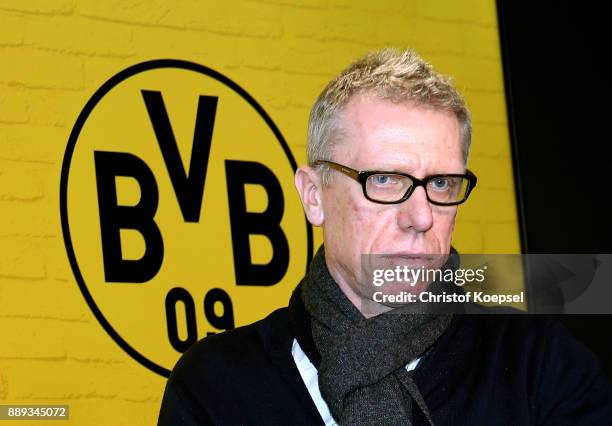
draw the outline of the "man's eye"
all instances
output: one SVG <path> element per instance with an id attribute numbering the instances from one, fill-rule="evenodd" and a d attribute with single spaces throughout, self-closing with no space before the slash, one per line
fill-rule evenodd
<path id="1" fill-rule="evenodd" d="M 434 178 L 430 183 L 431 187 L 436 190 L 441 191 L 449 189 L 451 185 L 451 183 L 448 178 Z"/>
<path id="2" fill-rule="evenodd" d="M 397 183 L 398 179 L 394 178 L 393 176 L 387 175 L 376 175 L 372 177 L 373 181 L 376 185 L 382 186 L 386 186 L 391 185 Z"/>

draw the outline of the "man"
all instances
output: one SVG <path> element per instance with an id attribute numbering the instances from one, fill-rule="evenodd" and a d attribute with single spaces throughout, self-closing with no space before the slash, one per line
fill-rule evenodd
<path id="1" fill-rule="evenodd" d="M 180 359 L 168 382 L 159 418 L 159 425 L 234 424 L 359 424 L 511 425 L 612 424 L 612 393 L 593 356 L 562 330 L 556 323 L 509 315 L 469 315 L 414 311 L 415 304 L 397 305 L 377 302 L 365 266 L 374 254 L 398 264 L 439 266 L 448 258 L 458 205 L 466 201 L 477 180 L 466 168 L 471 134 L 470 115 L 462 99 L 452 85 L 412 51 L 398 52 L 389 49 L 371 53 L 349 66 L 325 88 L 311 111 L 308 136 L 308 166 L 300 167 L 294 179 L 309 222 L 324 229 L 324 245 L 314 257 L 310 271 L 293 293 L 288 308 L 279 309 L 262 321 L 199 341 Z M 436 282 L 410 288 L 414 294 L 435 288 Z"/>

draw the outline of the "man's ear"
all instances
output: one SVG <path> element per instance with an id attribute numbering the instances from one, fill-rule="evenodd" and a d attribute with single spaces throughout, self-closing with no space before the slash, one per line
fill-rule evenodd
<path id="1" fill-rule="evenodd" d="M 324 214 L 321 189 L 322 190 L 320 177 L 313 168 L 306 166 L 300 166 L 296 172 L 295 177 L 295 184 L 298 192 L 305 212 L 309 222 L 315 226 L 321 226 L 324 221 Z"/>

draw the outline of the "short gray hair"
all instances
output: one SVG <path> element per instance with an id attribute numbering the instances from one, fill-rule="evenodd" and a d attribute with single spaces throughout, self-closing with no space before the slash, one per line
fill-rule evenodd
<path id="1" fill-rule="evenodd" d="M 470 113 L 462 97 L 452 84 L 451 79 L 436 72 L 430 64 L 424 60 L 412 49 L 401 51 L 391 48 L 387 48 L 382 50 L 371 52 L 351 64 L 327 85 L 316 101 L 312 108 L 309 119 L 307 152 L 309 165 L 313 168 L 317 160 L 332 160 L 334 147 L 339 137 L 341 112 L 353 96 L 360 94 L 370 94 L 396 103 L 409 102 L 455 113 L 460 126 L 463 158 L 467 162 L 472 132 Z M 323 184 L 327 185 L 330 180 L 328 167 L 319 168 L 322 174 Z"/>

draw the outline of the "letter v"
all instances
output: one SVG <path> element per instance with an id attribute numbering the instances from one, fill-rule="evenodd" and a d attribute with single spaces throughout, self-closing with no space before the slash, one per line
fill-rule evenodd
<path id="1" fill-rule="evenodd" d="M 191 156 L 189 168 L 189 173 L 187 173 L 182 162 L 176 141 L 161 92 L 155 91 L 142 90 L 142 95 L 159 145 L 185 222 L 199 222 L 209 156 L 218 98 L 210 96 L 199 96 Z"/>

